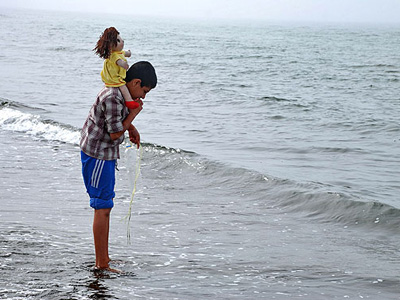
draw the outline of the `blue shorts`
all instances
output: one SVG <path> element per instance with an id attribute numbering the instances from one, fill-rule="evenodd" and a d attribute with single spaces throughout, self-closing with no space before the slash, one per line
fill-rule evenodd
<path id="1" fill-rule="evenodd" d="M 81 151 L 82 173 L 87 192 L 90 197 L 90 206 L 95 209 L 101 209 L 112 208 L 114 205 L 113 199 L 115 196 L 114 188 L 115 184 L 115 174 L 116 160 L 102 160 L 91 157 Z"/>

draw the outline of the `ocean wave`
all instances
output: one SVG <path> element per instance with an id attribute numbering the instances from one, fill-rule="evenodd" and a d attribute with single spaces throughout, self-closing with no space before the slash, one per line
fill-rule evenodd
<path id="1" fill-rule="evenodd" d="M 368 230 L 382 230 L 395 232 L 400 224 L 400 210 L 392 206 L 374 201 L 366 201 L 353 195 L 336 192 L 333 186 L 321 183 L 301 183 L 287 179 L 274 177 L 244 168 L 235 168 L 216 161 L 210 160 L 195 153 L 162 147 L 156 147 L 152 144 L 145 144 L 145 150 L 144 161 L 150 169 L 157 170 L 157 176 L 174 176 L 178 179 L 182 178 L 188 182 L 194 182 L 198 185 L 203 185 L 204 190 L 213 190 L 225 196 L 236 198 L 262 209 L 277 208 L 285 213 L 296 214 L 308 220 L 320 223 L 333 223 L 349 227 L 354 226 Z"/>
<path id="2" fill-rule="evenodd" d="M 389 205 L 377 202 L 368 202 L 351 195 L 335 192 L 334 187 L 321 183 L 299 183 L 291 180 L 274 177 L 244 168 L 235 168 L 217 161 L 211 160 L 196 153 L 177 148 L 168 147 L 151 143 L 142 143 L 144 150 L 143 161 L 160 179 L 164 176 L 182 178 L 195 185 L 203 185 L 204 189 L 218 191 L 226 196 L 239 198 L 261 209 L 278 208 L 286 213 L 299 214 L 308 219 L 324 223 L 338 223 L 348 227 L 352 225 L 366 228 L 396 230 L 400 224 L 400 210 Z M 0 100 L 0 130 L 20 132 L 38 139 L 42 139 L 78 145 L 80 134 L 80 129 L 51 120 L 44 120 L 38 113 L 34 113 L 35 109 L 22 106 L 17 103 Z M 320 148 L 321 151 L 348 151 L 348 149 Z M 129 146 L 128 140 L 123 146 Z"/>
<path id="3" fill-rule="evenodd" d="M 272 102 L 292 102 L 292 100 L 288 99 L 281 98 L 270 96 L 266 96 L 258 98 L 260 100 Z"/>
<path id="4" fill-rule="evenodd" d="M 288 180 L 280 179 L 265 180 L 266 176 L 260 176 L 256 188 L 255 194 L 264 195 L 264 199 L 268 199 L 268 207 L 271 203 L 288 213 L 298 214 L 307 219 L 316 221 L 322 223 L 335 223 L 350 227 L 355 226 L 367 229 L 385 230 L 397 232 L 400 222 L 400 210 L 392 206 L 375 201 L 367 201 L 350 194 L 336 192 L 333 187 L 325 184 L 307 183 L 300 183 Z"/>
<path id="5" fill-rule="evenodd" d="M 2 101 L 0 108 L 0 128 L 3 130 L 19 132 L 41 139 L 52 141 L 56 141 L 78 145 L 79 141 L 80 133 L 78 129 L 71 126 L 55 122 L 56 121 L 42 119 L 40 115 L 26 112 L 16 109 L 16 107 L 21 107 L 21 105 L 5 101 Z"/>
<path id="6" fill-rule="evenodd" d="M 326 187 L 322 190 L 318 191 L 313 191 L 310 185 L 308 189 L 300 188 L 293 189 L 291 192 L 287 191 L 281 197 L 280 204 L 287 212 L 298 213 L 309 219 L 324 223 L 337 223 L 346 226 L 356 226 L 369 229 L 396 231 L 400 223 L 400 209 L 391 206 L 386 204 L 373 201 L 366 202 L 353 196 L 341 193 L 325 191 Z"/>

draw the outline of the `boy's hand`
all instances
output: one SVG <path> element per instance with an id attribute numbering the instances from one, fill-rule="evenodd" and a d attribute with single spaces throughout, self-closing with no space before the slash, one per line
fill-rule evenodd
<path id="1" fill-rule="evenodd" d="M 140 144 L 140 135 L 136 128 L 132 125 L 131 125 L 128 130 L 129 134 L 129 138 L 131 142 L 137 145 L 137 148 L 139 148 Z"/>
<path id="2" fill-rule="evenodd" d="M 122 123 L 123 124 L 123 128 L 122 135 L 123 133 L 123 132 L 130 129 L 132 125 L 131 123 L 140 112 L 142 109 L 143 101 L 138 98 L 134 100 L 135 102 L 139 103 L 139 105 L 138 107 L 133 109 L 129 109 L 129 114 Z"/>
<path id="3" fill-rule="evenodd" d="M 125 53 L 125 57 L 131 57 L 131 51 L 130 50 L 126 50 Z"/>

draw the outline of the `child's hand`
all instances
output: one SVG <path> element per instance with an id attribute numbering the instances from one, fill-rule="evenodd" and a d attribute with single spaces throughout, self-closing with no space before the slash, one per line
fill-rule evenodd
<path id="1" fill-rule="evenodd" d="M 131 51 L 130 50 L 126 50 L 125 53 L 125 57 L 131 57 Z"/>
<path id="2" fill-rule="evenodd" d="M 129 69 L 129 66 L 127 62 L 123 62 L 122 67 L 127 70 Z"/>
<path id="3" fill-rule="evenodd" d="M 117 59 L 117 63 L 116 61 L 117 65 L 118 65 L 123 68 L 127 70 L 129 69 L 129 66 L 127 62 L 121 59 L 119 59 L 118 61 Z"/>

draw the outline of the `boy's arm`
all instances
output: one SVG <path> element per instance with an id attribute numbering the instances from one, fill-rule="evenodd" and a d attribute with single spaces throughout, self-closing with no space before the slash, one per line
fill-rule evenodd
<path id="1" fill-rule="evenodd" d="M 122 123 L 123 125 L 123 130 L 118 132 L 112 133 L 110 133 L 110 136 L 112 140 L 116 140 L 117 139 L 124 134 L 125 131 L 131 129 L 131 126 L 133 126 L 131 123 L 134 119 L 139 113 L 142 109 L 142 103 L 140 103 L 142 101 L 139 101 L 139 107 L 138 107 L 134 109 L 130 109 L 129 112 L 128 116 L 126 117 Z"/>

